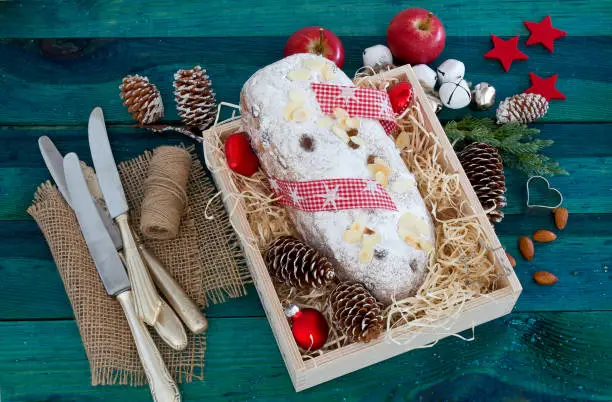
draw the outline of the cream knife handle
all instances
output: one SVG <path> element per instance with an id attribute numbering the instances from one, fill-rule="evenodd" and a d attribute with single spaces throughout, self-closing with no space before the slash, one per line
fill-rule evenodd
<path id="1" fill-rule="evenodd" d="M 175 350 L 181 350 L 185 349 L 188 343 L 187 335 L 183 326 L 180 320 L 176 314 L 168 304 L 162 300 L 161 309 L 156 322 L 153 327 L 164 342 Z"/>
<path id="2" fill-rule="evenodd" d="M 134 296 L 134 304 L 137 315 L 146 323 L 150 325 L 154 325 L 158 318 L 161 308 L 162 301 L 157 291 L 147 268 L 142 259 L 129 226 L 127 214 L 122 214 L 115 218 L 120 231 L 123 243 L 123 251 L 126 262 L 128 274 Z"/>
<path id="3" fill-rule="evenodd" d="M 137 315 L 133 304 L 132 293 L 128 290 L 116 296 L 123 309 L 133 336 L 142 365 L 150 387 L 151 393 L 155 402 L 180 402 L 181 398 L 177 385 L 173 380 L 165 365 L 162 357 L 151 336 L 142 322 Z"/>
<path id="4" fill-rule="evenodd" d="M 154 280 L 158 287 L 164 295 L 166 299 L 183 321 L 188 328 L 194 333 L 198 334 L 206 330 L 208 326 L 207 319 L 195 303 L 185 292 L 171 275 L 167 271 L 160 261 L 150 252 L 145 248 L 143 244 L 139 244 L 139 248 L 143 257 L 148 265 Z"/>

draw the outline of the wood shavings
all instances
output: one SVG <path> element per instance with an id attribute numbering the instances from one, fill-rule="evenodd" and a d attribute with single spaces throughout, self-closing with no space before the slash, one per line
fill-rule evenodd
<path id="1" fill-rule="evenodd" d="M 499 274 L 496 270 L 486 238 L 463 193 L 457 174 L 444 168 L 447 164 L 441 147 L 435 135 L 427 130 L 418 101 L 403 114 L 399 121 L 399 136 L 402 140 L 401 156 L 409 169 L 415 176 L 416 183 L 434 220 L 436 232 L 436 244 L 413 236 L 414 246 L 429 252 L 428 274 L 415 296 L 393 302 L 384 312 L 387 323 L 387 336 L 394 342 L 409 342 L 410 338 L 394 339 L 394 334 L 400 332 L 404 334 L 410 327 L 433 327 L 442 329 L 440 322 L 448 324 L 468 300 L 488 294 L 497 289 Z M 245 204 L 248 219 L 261 251 L 273 239 L 282 235 L 296 235 L 285 209 L 277 205 L 266 177 L 260 172 L 250 178 L 233 174 L 234 182 Z M 332 313 L 327 298 L 335 285 L 331 284 L 324 288 L 304 292 L 282 285 L 276 287 L 280 300 L 320 310 L 332 324 Z M 351 343 L 331 325 L 328 341 L 320 350 L 302 354 L 305 361 Z M 353 242 L 360 242 L 367 222 L 358 221 L 346 230 L 357 233 L 348 235 Z M 382 89 L 396 81 L 394 79 L 372 86 L 369 76 L 358 80 L 357 84 Z M 368 246 L 374 258 L 386 258 L 385 253 Z M 222 155 L 223 143 L 219 140 L 217 145 Z M 408 183 L 397 184 L 399 190 Z"/>

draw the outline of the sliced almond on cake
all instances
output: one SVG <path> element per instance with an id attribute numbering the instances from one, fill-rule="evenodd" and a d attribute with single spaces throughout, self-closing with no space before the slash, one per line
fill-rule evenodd
<path id="1" fill-rule="evenodd" d="M 336 125 L 332 128 L 332 132 L 345 143 L 348 144 L 350 138 L 345 130 L 341 127 L 337 125 Z"/>
<path id="2" fill-rule="evenodd" d="M 304 91 L 297 90 L 293 90 L 289 92 L 289 98 L 292 102 L 300 104 L 304 103 L 306 99 L 306 95 Z"/>
<path id="3" fill-rule="evenodd" d="M 287 76 L 290 80 L 295 81 L 305 81 L 310 79 L 310 71 L 305 69 L 296 69 L 298 70 L 293 70 L 289 72 Z"/>
<path id="4" fill-rule="evenodd" d="M 391 184 L 391 189 L 393 192 L 400 193 L 405 193 L 409 191 L 414 186 L 414 182 L 412 180 L 406 179 L 398 179 Z"/>
<path id="5" fill-rule="evenodd" d="M 311 115 L 311 110 L 305 107 L 298 107 L 293 111 L 292 118 L 293 121 L 300 122 L 306 121 Z"/>
<path id="6" fill-rule="evenodd" d="M 333 124 L 333 119 L 332 119 L 328 117 L 321 117 L 323 118 L 319 118 L 316 122 L 317 125 L 324 128 L 328 128 L 332 126 Z"/>
<path id="7" fill-rule="evenodd" d="M 327 62 L 326 61 L 324 65 L 321 69 L 322 78 L 326 81 L 330 81 L 334 79 L 335 77 L 335 68 L 331 63 Z"/>
<path id="8" fill-rule="evenodd" d="M 285 119 L 285 120 L 290 121 L 293 119 L 293 114 L 294 110 L 301 106 L 301 105 L 297 103 L 292 102 L 288 104 L 287 104 L 284 110 L 283 115 Z"/>
<path id="9" fill-rule="evenodd" d="M 347 243 L 358 243 L 361 241 L 362 233 L 361 231 L 348 229 L 350 230 L 346 230 L 343 234 L 343 241 Z"/>
<path id="10" fill-rule="evenodd" d="M 374 256 L 374 248 L 372 247 L 364 247 L 360 250 L 359 259 L 360 263 L 365 264 L 370 263 L 372 260 Z"/>
<path id="11" fill-rule="evenodd" d="M 327 64 L 325 60 L 321 58 L 315 58 L 313 59 L 308 59 L 303 62 L 304 66 L 314 71 L 319 71 Z"/>

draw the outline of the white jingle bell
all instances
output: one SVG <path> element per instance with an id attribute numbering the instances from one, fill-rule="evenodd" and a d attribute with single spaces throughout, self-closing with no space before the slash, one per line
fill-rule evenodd
<path id="1" fill-rule="evenodd" d="M 464 79 L 456 82 L 446 82 L 441 85 L 439 89 L 439 96 L 443 105 L 451 109 L 459 109 L 468 106 L 471 101 L 471 93 L 468 84 Z"/>
<path id="2" fill-rule="evenodd" d="M 465 74 L 465 67 L 464 63 L 458 60 L 454 59 L 448 59 L 441 64 L 437 69 L 438 80 L 440 84 L 447 82 L 456 82 L 463 79 Z"/>
<path id="3" fill-rule="evenodd" d="M 363 52 L 363 62 L 364 66 L 374 67 L 375 65 L 384 63 L 391 64 L 393 63 L 393 57 L 391 52 L 389 48 L 383 45 L 377 45 L 367 48 Z"/>
<path id="4" fill-rule="evenodd" d="M 425 64 L 418 64 L 420 65 L 413 66 L 413 70 L 418 80 L 425 91 L 433 91 L 436 84 L 437 76 L 435 71 Z"/>

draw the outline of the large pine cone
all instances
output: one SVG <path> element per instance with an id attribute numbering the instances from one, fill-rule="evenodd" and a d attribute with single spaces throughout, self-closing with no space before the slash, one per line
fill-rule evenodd
<path id="1" fill-rule="evenodd" d="M 330 302 L 333 314 L 333 319 L 335 326 L 354 342 L 368 342 L 378 337 L 383 329 L 383 320 L 382 313 L 383 305 L 377 301 L 374 297 L 361 283 L 355 282 L 341 282 L 332 292 L 329 297 Z"/>
<path id="2" fill-rule="evenodd" d="M 123 79 L 122 83 L 119 87 L 121 91 L 120 95 L 124 102 L 123 103 L 136 121 L 142 125 L 154 123 L 162 118 L 164 114 L 164 109 L 161 96 L 156 86 L 150 83 L 147 77 L 136 75 L 128 75 Z"/>
<path id="3" fill-rule="evenodd" d="M 299 288 L 316 288 L 324 286 L 335 277 L 335 272 L 331 263 L 314 249 L 296 238 L 291 236 L 283 236 L 272 242 L 265 254 L 265 261 L 270 273 L 278 282 Z"/>
<path id="4" fill-rule="evenodd" d="M 188 70 L 178 70 L 174 76 L 174 91 L 178 114 L 181 119 L 187 126 L 196 128 L 203 130 L 209 127 L 214 121 L 216 114 L 216 105 L 215 94 L 211 87 L 211 82 L 206 74 L 206 70 L 198 66 Z"/>
<path id="5" fill-rule="evenodd" d="M 497 111 L 496 110 L 497 123 L 500 124 L 511 122 L 517 122 L 525 124 L 530 123 L 544 116 L 547 112 L 549 105 L 548 101 L 541 95 L 533 93 L 521 93 L 507 98 L 499 104 Z"/>
<path id="6" fill-rule="evenodd" d="M 458 157 L 484 209 L 495 208 L 488 213 L 489 220 L 494 223 L 500 222 L 503 218 L 505 214 L 500 210 L 506 206 L 506 200 L 505 193 L 506 191 L 502 160 L 496 148 L 488 144 L 479 142 L 475 142 L 464 148 L 458 155 Z"/>

